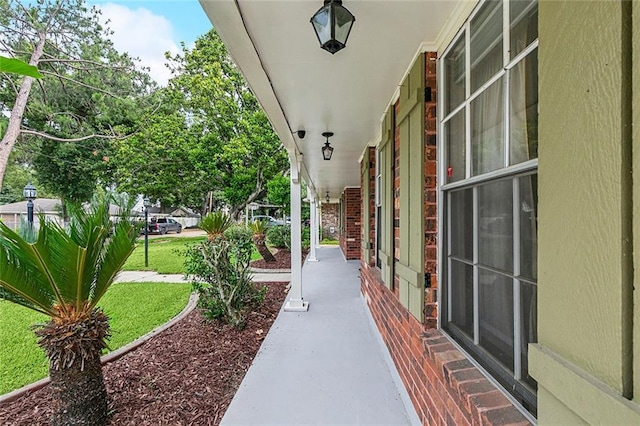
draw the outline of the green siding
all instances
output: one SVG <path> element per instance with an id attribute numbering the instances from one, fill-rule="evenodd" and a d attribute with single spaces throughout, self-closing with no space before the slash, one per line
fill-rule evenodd
<path id="1" fill-rule="evenodd" d="M 631 87 L 629 8 L 639 9 L 637 4 L 617 1 L 603 2 L 541 1 L 540 5 L 539 122 L 539 248 L 538 321 L 539 343 L 530 348 L 530 370 L 539 383 L 540 395 L 539 404 L 540 424 L 554 423 L 558 419 L 580 418 L 589 423 L 625 424 L 629 422 L 640 424 L 640 407 L 625 398 L 640 392 L 638 377 L 633 393 L 633 332 L 631 252 L 628 243 L 633 239 L 631 193 L 638 194 L 637 177 L 635 189 L 630 187 L 630 106 L 639 104 L 637 86 L 634 99 L 630 99 Z M 638 369 L 639 327 L 635 327 L 636 373 Z M 634 162 L 638 165 L 638 154 L 634 153 Z M 637 53 L 637 30 L 634 48 Z M 638 298 L 635 294 L 637 319 Z"/>
<path id="2" fill-rule="evenodd" d="M 370 190 L 369 186 L 370 174 L 369 147 L 366 148 L 361 167 L 362 171 L 362 175 L 361 179 L 362 185 L 361 192 L 362 190 L 362 210 L 361 227 L 362 231 L 361 242 L 363 259 L 368 265 L 370 262 L 370 249 L 371 245 L 370 238 Z"/>
<path id="3" fill-rule="evenodd" d="M 393 133 L 392 128 L 393 118 L 392 111 L 390 108 L 385 117 L 382 126 L 382 140 L 380 145 L 381 189 L 382 193 L 380 243 L 379 254 L 381 261 L 381 269 L 383 281 L 389 289 L 393 289 L 393 198 L 392 194 L 393 178 L 392 167 L 393 169 Z"/>
<path id="4" fill-rule="evenodd" d="M 397 268 L 400 288 L 400 301 L 420 322 L 424 321 L 424 128 L 424 92 L 425 58 L 423 53 L 417 59 L 409 74 L 401 86 L 400 95 L 400 110 L 397 119 L 400 135 L 399 173 L 400 181 L 400 252 Z"/>

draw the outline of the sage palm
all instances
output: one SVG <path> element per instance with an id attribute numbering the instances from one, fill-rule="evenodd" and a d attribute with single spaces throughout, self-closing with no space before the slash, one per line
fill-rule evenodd
<path id="1" fill-rule="evenodd" d="M 45 351 L 49 360 L 49 369 L 53 399 L 53 425 L 65 425 L 86 424 L 99 425 L 107 423 L 107 398 L 99 358 L 110 334 L 108 319 L 97 304 L 109 287 L 134 248 L 138 230 L 126 218 L 113 224 L 109 215 L 109 198 L 92 205 L 88 213 L 79 208 L 70 208 L 70 223 L 67 231 L 56 223 L 40 218 L 40 227 L 34 242 L 0 223 L 0 297 L 50 316 L 50 321 L 35 332 L 40 338 L 38 343 Z"/>

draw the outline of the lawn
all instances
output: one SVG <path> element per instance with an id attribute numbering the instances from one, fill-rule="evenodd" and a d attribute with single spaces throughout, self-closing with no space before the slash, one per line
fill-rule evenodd
<path id="1" fill-rule="evenodd" d="M 200 242 L 205 241 L 207 237 L 161 237 L 149 239 L 148 254 L 148 267 L 144 267 L 144 238 L 138 239 L 138 245 L 125 264 L 122 269 L 128 271 L 141 271 L 146 270 L 155 271 L 161 274 L 184 274 L 184 257 L 181 253 L 188 245 Z M 262 258 L 254 246 L 251 260 L 256 260 Z"/>
<path id="2" fill-rule="evenodd" d="M 185 307 L 192 287 L 188 284 L 146 283 L 121 283 L 112 285 L 99 304 L 110 318 L 112 334 L 109 344 L 110 350 L 115 350 L 152 330 L 172 318 Z M 43 315 L 7 301 L 0 300 L 0 395 L 6 393 L 47 376 L 47 362 L 43 351 L 36 345 L 36 337 L 30 329 L 31 325 L 44 322 L 48 319 Z"/>
<path id="3" fill-rule="evenodd" d="M 184 273 L 184 258 L 179 251 L 184 251 L 185 247 L 190 244 L 205 241 L 207 237 L 161 237 L 149 239 L 148 252 L 148 267 L 144 267 L 144 239 L 140 237 L 136 248 L 123 267 L 123 270 L 132 271 L 152 270 L 162 274 L 180 274 Z"/>

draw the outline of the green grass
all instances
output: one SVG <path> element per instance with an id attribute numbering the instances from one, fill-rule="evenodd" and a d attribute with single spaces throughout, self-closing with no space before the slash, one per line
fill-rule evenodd
<path id="1" fill-rule="evenodd" d="M 185 307 L 192 287 L 188 284 L 146 283 L 121 283 L 111 286 L 99 304 L 110 318 L 112 336 L 109 342 L 110 349 L 114 350 L 132 341 L 171 319 Z M 4 300 L 0 300 L 0 395 L 6 393 L 47 376 L 48 366 L 44 353 L 36 344 L 36 337 L 29 327 L 34 324 L 47 322 L 46 316 Z"/>
<path id="2" fill-rule="evenodd" d="M 184 257 L 178 252 L 184 250 L 186 246 L 195 243 L 205 241 L 207 237 L 161 237 L 149 239 L 148 252 L 149 267 L 144 267 L 144 238 L 138 239 L 138 245 L 123 267 L 123 270 L 130 271 L 139 271 L 148 270 L 155 271 L 161 274 L 180 274 L 184 273 Z"/>
<path id="3" fill-rule="evenodd" d="M 145 271 L 143 270 L 155 271 L 161 274 L 184 274 L 184 256 L 180 253 L 189 245 L 200 242 L 205 241 L 207 237 L 161 237 L 149 239 L 148 256 L 148 267 L 144 267 L 144 238 L 138 239 L 138 245 L 125 264 L 122 269 L 126 271 Z M 251 260 L 256 260 L 262 258 L 254 247 Z"/>
<path id="4" fill-rule="evenodd" d="M 339 245 L 339 241 L 338 240 L 334 240 L 324 239 L 320 242 L 320 244 L 327 245 Z"/>

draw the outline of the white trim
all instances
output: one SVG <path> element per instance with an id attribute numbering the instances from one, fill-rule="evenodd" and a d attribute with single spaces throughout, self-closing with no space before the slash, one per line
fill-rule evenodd
<path id="1" fill-rule="evenodd" d="M 538 48 L 539 44 L 539 40 L 537 39 L 524 49 L 512 60 L 506 65 L 505 69 L 509 70 L 513 68 L 517 65 L 524 59 L 530 55 L 534 50 Z"/>
<path id="2" fill-rule="evenodd" d="M 475 345 L 480 345 L 480 329 L 479 306 L 480 301 L 479 292 L 479 272 L 478 268 L 479 254 L 479 240 L 478 229 L 479 222 L 478 199 L 478 187 L 474 186 L 472 189 L 473 194 L 472 198 L 473 212 L 473 274 L 473 301 L 474 331 L 473 340 Z"/>
<path id="3" fill-rule="evenodd" d="M 510 176 L 508 175 L 519 174 L 528 171 L 538 169 L 538 158 L 534 159 L 501 169 L 496 170 L 461 181 L 457 181 L 452 183 L 443 185 L 441 190 L 447 191 L 461 187 L 475 185 L 487 181 Z"/>
<path id="4" fill-rule="evenodd" d="M 521 326 L 521 291 L 520 282 L 517 278 L 520 274 L 520 193 L 520 177 L 515 175 L 512 181 L 512 196 L 513 202 L 512 211 L 513 217 L 512 221 L 513 225 L 513 272 L 514 278 L 512 279 L 513 291 L 513 319 L 514 365 L 514 376 L 516 380 L 522 380 L 521 351 L 521 343 L 522 339 Z"/>
<path id="5" fill-rule="evenodd" d="M 474 9 L 475 9 L 480 0 L 460 1 L 450 16 L 449 20 L 443 26 L 439 34 L 436 38 L 436 45 L 441 46 L 438 52 L 440 56 L 444 55 L 445 49 L 449 49 L 459 32 L 465 25 Z"/>

